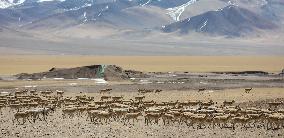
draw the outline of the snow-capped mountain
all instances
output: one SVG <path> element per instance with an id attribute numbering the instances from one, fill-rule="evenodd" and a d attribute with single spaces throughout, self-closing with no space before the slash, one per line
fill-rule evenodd
<path id="1" fill-rule="evenodd" d="M 1 9 L 10 8 L 14 6 L 23 5 L 21 4 L 30 3 L 34 3 L 49 2 L 55 1 L 62 2 L 66 0 L 0 0 L 0 7 Z"/>
<path id="2" fill-rule="evenodd" d="M 0 3 L 0 8 L 4 8 L 2 9 L 7 8 L 17 5 L 19 5 L 25 2 L 25 0 L 1 0 Z"/>
<path id="3" fill-rule="evenodd" d="M 152 30 L 159 31 L 162 26 L 162 32 L 172 32 L 177 31 L 186 34 L 191 31 L 219 35 L 239 36 L 248 32 L 252 32 L 260 30 L 269 30 L 282 26 L 284 17 L 284 2 L 281 0 L 0 0 L 0 24 L 4 27 L 22 31 L 36 31 L 59 32 L 62 30 L 75 30 L 85 28 L 84 32 L 89 31 L 100 30 L 103 28 L 118 30 Z"/>
<path id="4" fill-rule="evenodd" d="M 211 11 L 177 22 L 173 23 L 162 28 L 163 32 L 174 32 L 178 31 L 181 34 L 186 34 L 192 32 L 197 32 L 213 34 L 217 35 L 234 36 L 239 36 L 243 35 L 260 30 L 273 29 L 277 28 L 277 25 L 272 23 L 271 21 L 261 17 L 261 16 L 254 13 L 248 10 L 234 5 L 231 5 L 224 8 L 215 11 Z"/>

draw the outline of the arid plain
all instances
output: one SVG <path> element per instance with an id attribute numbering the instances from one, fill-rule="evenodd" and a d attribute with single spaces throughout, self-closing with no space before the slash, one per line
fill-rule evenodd
<path id="1" fill-rule="evenodd" d="M 279 73 L 284 67 L 284 62 L 283 64 L 284 56 L 73 56 L 43 55 L 5 55 L 0 57 L 0 74 L 4 75 L 7 74 L 28 73 L 32 73 L 46 71 L 53 67 L 62 68 L 77 67 L 86 65 L 101 64 L 111 64 L 120 66 L 125 69 L 131 69 L 135 70 L 153 72 L 151 71 L 161 72 L 178 71 L 201 72 L 236 71 L 247 71 L 252 70 L 272 72 Z"/>
<path id="2" fill-rule="evenodd" d="M 0 57 L 0 90 L 1 94 L 0 101 L 0 116 L 1 130 L 0 137 L 133 137 L 232 137 L 284 137 L 284 80 L 280 73 L 284 67 L 284 57 L 274 56 L 72 56 L 6 55 Z M 141 71 L 146 77 L 131 77 L 121 80 L 108 80 L 99 84 L 96 79 L 88 78 L 65 79 L 60 77 L 36 79 L 18 79 L 16 74 L 23 73 L 52 72 L 51 68 L 70 68 L 91 65 L 101 65 L 101 64 L 121 66 L 123 70 L 132 70 Z M 245 73 L 242 71 L 254 71 Z"/>

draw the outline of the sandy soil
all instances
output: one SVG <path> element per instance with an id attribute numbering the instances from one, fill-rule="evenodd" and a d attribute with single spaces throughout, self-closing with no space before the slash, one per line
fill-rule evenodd
<path id="1" fill-rule="evenodd" d="M 139 56 L 141 57 L 133 56 L 117 56 L 119 57 L 111 56 L 37 56 L 39 55 L 29 56 L 6 55 L 4 56 L 0 56 L 0 75 L 8 75 L 20 73 L 30 73 L 41 72 L 46 71 L 53 67 L 63 68 L 70 67 L 76 67 L 85 65 L 100 64 L 114 64 L 120 66 L 125 69 L 132 69 L 142 71 L 159 71 L 163 72 L 174 71 L 205 72 L 220 71 L 238 71 L 257 70 L 271 72 L 275 72 L 279 73 L 284 67 L 284 62 L 283 64 L 284 57 L 274 56 L 207 56 L 163 56 L 165 57 L 157 56 Z"/>
<path id="2" fill-rule="evenodd" d="M 0 56 L 0 75 L 6 80 L 0 80 L 0 92 L 6 92 L 15 91 L 15 88 L 26 89 L 34 86 L 39 90 L 54 89 L 65 90 L 64 96 L 75 96 L 82 95 L 93 96 L 95 101 L 98 101 L 102 95 L 98 93 L 101 89 L 110 88 L 114 89 L 109 93 L 103 95 L 118 96 L 123 96 L 125 100 L 133 99 L 134 97 L 142 94 L 137 92 L 137 88 L 152 89 L 161 89 L 164 91 L 157 93 L 148 93 L 144 94 L 147 101 L 155 100 L 156 102 L 198 100 L 205 101 L 212 100 L 219 105 L 225 100 L 236 100 L 235 105 L 239 105 L 246 107 L 253 107 L 267 108 L 267 101 L 284 100 L 284 86 L 283 79 L 278 74 L 260 75 L 218 75 L 210 73 L 201 73 L 200 72 L 223 71 L 234 71 L 257 70 L 279 73 L 284 66 L 281 61 L 283 61 L 284 57 L 117 57 L 63 56 Z M 151 137 L 159 138 L 172 137 L 222 137 L 220 138 L 234 137 L 238 138 L 245 137 L 259 138 L 260 137 L 284 137 L 284 128 L 273 130 L 267 130 L 263 128 L 254 127 L 246 129 L 239 127 L 235 130 L 228 128 L 221 129 L 219 128 L 212 129 L 212 128 L 199 129 L 190 127 L 184 124 L 173 123 L 165 126 L 160 119 L 159 124 L 145 125 L 143 116 L 139 117 L 139 121 L 134 123 L 130 122 L 128 123 L 111 120 L 111 122 L 99 124 L 88 121 L 86 112 L 81 116 L 76 116 L 73 118 L 62 118 L 62 108 L 58 108 L 54 113 L 50 113 L 46 121 L 37 120 L 36 123 L 27 122 L 21 126 L 17 122 L 13 123 L 14 114 L 16 111 L 9 108 L 3 108 L 0 114 L 0 138 L 5 137 L 21 137 L 25 138 L 36 137 L 72 137 L 127 137 L 132 138 L 136 137 L 140 138 Z M 92 64 L 116 64 L 126 69 L 132 69 L 146 71 L 180 71 L 180 72 L 157 74 L 148 78 L 137 78 L 131 81 L 117 82 L 110 82 L 106 85 L 98 85 L 92 80 L 59 80 L 49 79 L 38 81 L 16 80 L 8 80 L 14 78 L 8 75 L 24 72 L 32 73 L 35 72 L 45 71 L 53 67 L 71 67 Z M 249 93 L 245 93 L 244 88 L 254 88 Z M 201 88 L 206 88 L 206 90 L 201 92 L 196 91 Z M 199 72 L 199 73 L 184 73 L 184 71 Z M 284 108 L 283 104 L 280 108 Z"/>

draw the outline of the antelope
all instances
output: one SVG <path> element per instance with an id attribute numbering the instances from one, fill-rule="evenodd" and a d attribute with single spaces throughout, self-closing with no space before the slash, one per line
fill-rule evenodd
<path id="1" fill-rule="evenodd" d="M 155 92 L 156 93 L 162 92 L 162 90 L 160 89 L 156 89 Z"/>
<path id="2" fill-rule="evenodd" d="M 202 102 L 198 101 L 188 101 L 188 105 L 191 106 L 195 106 L 200 104 Z"/>
<path id="3" fill-rule="evenodd" d="M 100 94 L 107 93 L 108 92 L 109 94 L 112 89 L 102 89 L 101 91 L 100 89 Z"/>
<path id="4" fill-rule="evenodd" d="M 212 100 L 205 102 L 201 102 L 201 106 L 208 106 L 206 107 L 213 105 L 214 105 L 214 104 L 213 100 Z"/>
<path id="5" fill-rule="evenodd" d="M 62 109 L 63 114 L 62 114 L 64 119 L 65 117 L 66 119 L 66 115 L 70 116 L 69 117 L 69 118 L 74 117 L 74 113 L 76 112 L 76 108 L 72 107 L 68 107 L 70 108 Z"/>
<path id="6" fill-rule="evenodd" d="M 111 117 L 112 116 L 112 112 L 110 111 L 102 111 L 98 113 L 97 116 L 100 120 L 101 124 L 102 123 L 102 119 L 103 121 L 104 119 L 106 124 Z"/>
<path id="7" fill-rule="evenodd" d="M 0 113 L 3 113 L 1 112 L 3 107 L 4 109 L 5 107 L 5 105 L 1 103 L 0 104 Z"/>
<path id="8" fill-rule="evenodd" d="M 226 99 L 223 103 L 224 106 L 231 106 L 236 102 L 234 100 L 230 101 L 226 101 Z"/>
<path id="9" fill-rule="evenodd" d="M 189 126 L 190 125 L 188 121 L 192 120 L 191 119 L 191 115 L 192 116 L 195 114 L 191 112 L 183 112 L 181 115 L 180 121 L 182 122 L 183 121 L 185 123 L 187 123 L 185 124 Z"/>
<path id="10" fill-rule="evenodd" d="M 120 101 L 124 98 L 121 96 L 115 96 L 111 98 L 113 99 L 112 100 L 116 102 Z"/>
<path id="11" fill-rule="evenodd" d="M 88 111 L 87 114 L 88 114 L 87 119 L 90 118 L 91 122 L 92 122 L 96 121 L 94 120 L 97 115 L 102 111 L 100 110 L 90 110 L 92 111 Z"/>
<path id="12" fill-rule="evenodd" d="M 197 126 L 197 127 L 201 129 L 202 127 L 202 123 L 203 125 L 205 121 L 206 123 L 206 117 L 209 115 L 205 114 L 195 114 L 190 117 L 191 121 L 191 124 L 193 127 L 196 122 Z"/>
<path id="13" fill-rule="evenodd" d="M 18 103 L 20 104 L 16 103 L 18 104 L 11 104 L 8 106 L 12 109 L 16 109 L 18 112 L 22 106 L 22 104 Z"/>
<path id="14" fill-rule="evenodd" d="M 250 119 L 246 117 L 233 117 L 232 120 L 232 127 L 234 131 L 235 129 L 235 125 L 238 124 L 242 124 L 243 127 L 246 128 L 246 124 L 248 123 Z"/>
<path id="15" fill-rule="evenodd" d="M 245 93 L 249 93 L 252 89 L 253 88 L 245 88 Z"/>
<path id="16" fill-rule="evenodd" d="M 147 93 L 156 92 L 160 92 L 161 90 L 147 89 L 138 89 L 138 92 L 141 93 Z"/>
<path id="17" fill-rule="evenodd" d="M 283 103 L 281 102 L 268 102 L 268 104 L 270 108 L 275 107 L 276 108 Z"/>
<path id="18" fill-rule="evenodd" d="M 136 99 L 134 100 L 138 100 L 136 101 L 142 102 L 142 100 L 146 97 L 144 96 L 138 96 L 134 98 Z"/>
<path id="19" fill-rule="evenodd" d="M 198 91 L 199 92 L 205 91 L 207 89 L 205 88 L 199 88 Z"/>
<path id="20" fill-rule="evenodd" d="M 147 126 L 150 122 L 150 125 L 153 119 L 154 121 L 157 125 L 159 121 L 159 117 L 160 118 L 162 114 L 160 113 L 147 113 L 145 116 L 145 122 Z"/>
<path id="21" fill-rule="evenodd" d="M 175 117 L 173 114 L 167 113 L 163 113 L 162 115 L 162 119 L 165 126 L 166 122 L 168 124 L 171 122 L 169 121 L 173 121 Z"/>
<path id="22" fill-rule="evenodd" d="M 64 91 L 56 90 L 56 94 L 62 97 L 64 93 Z"/>
<path id="23" fill-rule="evenodd" d="M 125 117 L 125 116 L 129 111 L 129 109 L 127 108 L 114 108 L 113 110 L 114 114 L 114 118 L 115 120 L 120 119 Z"/>
<path id="24" fill-rule="evenodd" d="M 136 112 L 138 113 L 129 113 L 125 114 L 125 119 L 126 121 L 127 119 L 128 123 L 131 118 L 133 121 L 133 125 L 135 120 L 138 121 L 138 117 L 143 114 L 140 112 Z"/>
<path id="25" fill-rule="evenodd" d="M 26 121 L 27 120 L 31 123 L 29 119 L 28 120 L 29 114 L 28 112 L 18 112 L 14 114 L 14 119 L 12 120 L 14 124 L 14 121 L 17 120 L 17 121 L 20 125 L 19 119 L 22 118 L 23 122 L 22 124 L 24 124 Z"/>
<path id="26" fill-rule="evenodd" d="M 101 96 L 101 101 L 107 100 L 111 98 L 111 96 Z"/>
<path id="27" fill-rule="evenodd" d="M 223 114 L 215 116 L 214 115 L 212 122 L 212 126 L 214 130 L 216 123 L 221 129 L 227 124 L 225 124 L 228 120 L 231 115 L 229 114 L 221 115 Z"/>

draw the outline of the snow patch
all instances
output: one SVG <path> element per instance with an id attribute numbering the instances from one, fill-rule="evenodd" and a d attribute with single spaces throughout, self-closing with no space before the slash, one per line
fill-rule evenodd
<path id="1" fill-rule="evenodd" d="M 17 0 L 19 1 L 15 0 L 0 0 L 0 9 L 3 9 L 19 5 L 23 4 L 23 3 L 27 1 L 25 0 Z M 50 2 L 54 1 L 63 2 L 66 0 L 36 0 L 38 1 L 34 1 L 38 3 L 45 2 Z"/>
<path id="2" fill-rule="evenodd" d="M 149 4 L 152 0 L 148 0 L 146 3 L 142 4 L 140 4 L 142 7 Z"/>
<path id="3" fill-rule="evenodd" d="M 87 22 L 88 21 L 87 16 L 87 12 L 85 11 L 83 15 L 84 21 L 83 19 L 83 23 Z"/>
<path id="4" fill-rule="evenodd" d="M 195 4 L 193 3 L 197 2 L 197 0 L 191 0 L 186 3 L 182 5 L 172 8 L 165 9 L 169 12 L 165 14 L 167 14 L 172 18 L 173 18 L 174 21 L 180 21 L 180 17 L 185 10 L 185 8 L 192 4 Z"/>
<path id="5" fill-rule="evenodd" d="M 38 0 L 38 2 L 48 2 L 55 1 L 64 2 L 66 0 Z"/>
<path id="6" fill-rule="evenodd" d="M 108 83 L 105 79 L 101 78 L 96 78 L 98 79 L 92 79 L 90 80 L 94 80 L 96 84 L 107 84 Z"/>
<path id="7" fill-rule="evenodd" d="M 0 94 L 10 94 L 10 92 L 0 92 Z"/>
<path id="8" fill-rule="evenodd" d="M 3 9 L 18 5 L 22 4 L 26 1 L 24 0 L 20 0 L 16 1 L 12 0 L 1 0 L 0 3 L 0 9 Z"/>
<path id="9" fill-rule="evenodd" d="M 38 86 L 36 85 L 27 85 L 29 86 L 24 86 L 24 88 L 36 88 Z"/>
<path id="10" fill-rule="evenodd" d="M 192 18 L 188 18 L 187 22 L 189 22 L 191 19 Z"/>
<path id="11" fill-rule="evenodd" d="M 64 78 L 52 78 L 55 80 L 64 80 Z"/>
<path id="12" fill-rule="evenodd" d="M 91 3 L 88 3 L 84 4 L 84 5 L 80 7 L 76 7 L 69 9 L 64 9 L 64 11 L 74 11 L 84 8 L 92 6 L 92 4 Z"/>
<path id="13" fill-rule="evenodd" d="M 207 19 L 200 28 L 200 30 L 201 32 L 203 28 L 207 25 L 208 21 L 208 19 Z"/>
<path id="14" fill-rule="evenodd" d="M 71 86 L 76 86 L 78 84 L 76 83 L 67 83 Z"/>
<path id="15" fill-rule="evenodd" d="M 148 80 L 139 80 L 141 81 L 137 84 L 150 84 L 153 83 Z"/>
<path id="16" fill-rule="evenodd" d="M 204 84 L 205 85 L 209 83 L 204 82 L 200 82 L 200 84 Z"/>
<path id="17" fill-rule="evenodd" d="M 79 80 L 88 80 L 90 78 L 76 78 Z"/>

